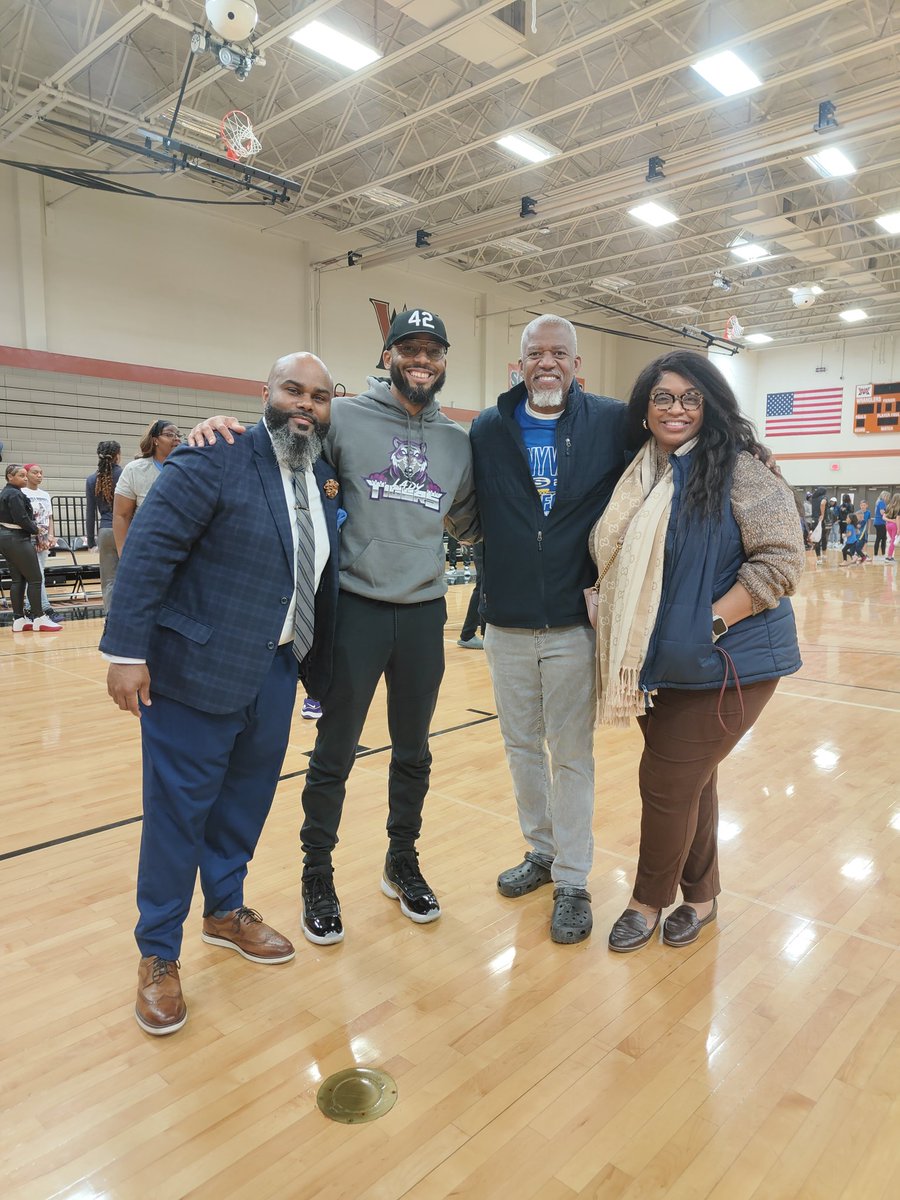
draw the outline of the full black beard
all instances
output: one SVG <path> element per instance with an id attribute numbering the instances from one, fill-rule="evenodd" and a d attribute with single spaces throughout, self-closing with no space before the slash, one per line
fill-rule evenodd
<path id="1" fill-rule="evenodd" d="M 424 408 L 443 387 L 446 380 L 446 372 L 436 377 L 434 382 L 428 387 L 410 385 L 402 374 L 398 364 L 392 362 L 389 371 L 391 382 L 404 397 L 411 403 Z"/>
<path id="2" fill-rule="evenodd" d="M 288 426 L 290 414 L 267 404 L 264 411 L 265 422 L 269 430 L 276 459 L 281 466 L 291 471 L 306 471 L 320 456 L 329 425 L 312 419 L 312 428 L 309 433 L 293 433 Z"/>

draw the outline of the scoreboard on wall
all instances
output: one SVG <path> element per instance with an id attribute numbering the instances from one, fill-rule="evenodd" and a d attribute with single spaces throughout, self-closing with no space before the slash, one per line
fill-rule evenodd
<path id="1" fill-rule="evenodd" d="M 853 432 L 859 434 L 884 432 L 891 433 L 900 433 L 900 383 L 857 384 Z"/>

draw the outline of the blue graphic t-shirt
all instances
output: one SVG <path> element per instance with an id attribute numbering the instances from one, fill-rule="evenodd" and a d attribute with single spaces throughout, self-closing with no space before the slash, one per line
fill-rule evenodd
<path id="1" fill-rule="evenodd" d="M 536 417 L 527 409 L 527 401 L 523 399 L 516 407 L 514 416 L 522 431 L 534 483 L 542 503 L 544 517 L 549 514 L 554 503 L 557 487 L 557 461 L 556 431 L 560 413 L 545 417 Z"/>

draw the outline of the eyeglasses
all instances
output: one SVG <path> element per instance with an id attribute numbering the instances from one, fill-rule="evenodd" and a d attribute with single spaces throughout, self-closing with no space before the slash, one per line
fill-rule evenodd
<path id="1" fill-rule="evenodd" d="M 656 408 L 663 412 L 671 409 L 676 401 L 680 401 L 682 408 L 686 411 L 697 411 L 703 403 L 704 398 L 701 392 L 694 390 L 689 390 L 680 395 L 676 395 L 670 392 L 661 390 L 652 392 L 649 398 Z"/>
<path id="2" fill-rule="evenodd" d="M 419 343 L 404 340 L 394 343 L 393 347 L 401 357 L 410 359 L 418 357 L 424 353 L 430 362 L 437 362 L 445 358 L 447 352 L 445 347 L 435 342 Z"/>

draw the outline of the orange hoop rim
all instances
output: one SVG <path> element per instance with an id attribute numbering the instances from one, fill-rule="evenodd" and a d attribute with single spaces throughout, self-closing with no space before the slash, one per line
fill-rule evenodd
<path id="1" fill-rule="evenodd" d="M 220 124 L 220 136 L 227 148 L 229 157 L 244 158 L 249 157 L 259 152 L 261 148 L 261 144 L 254 132 L 249 118 L 245 112 L 235 109 L 225 114 Z"/>

